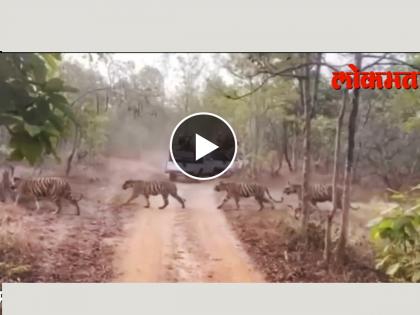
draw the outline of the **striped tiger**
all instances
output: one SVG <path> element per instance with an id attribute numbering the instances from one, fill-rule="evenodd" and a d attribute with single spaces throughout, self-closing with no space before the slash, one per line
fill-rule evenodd
<path id="1" fill-rule="evenodd" d="M 325 202 L 327 201 L 332 202 L 333 190 L 331 184 L 313 184 L 309 186 L 309 202 L 315 207 L 318 202 Z M 288 182 L 288 186 L 284 187 L 283 193 L 287 195 L 293 194 L 297 194 L 300 202 L 302 202 L 302 184 L 296 184 Z M 337 209 L 343 210 L 342 201 L 343 191 L 342 187 L 338 186 L 336 191 L 337 195 Z M 359 208 L 351 205 L 350 206 L 351 209 L 357 209 Z M 299 207 L 296 209 L 300 209 L 300 205 Z"/>
<path id="2" fill-rule="evenodd" d="M 134 180 L 126 180 L 122 186 L 122 189 L 132 188 L 132 196 L 123 204 L 128 204 L 142 194 L 146 199 L 147 203 L 144 208 L 150 208 L 150 201 L 149 199 L 150 195 L 155 196 L 161 194 L 164 202 L 164 204 L 158 208 L 163 209 L 169 204 L 168 197 L 170 195 L 178 201 L 182 206 L 182 208 L 185 208 L 185 202 L 186 200 L 180 197 L 177 191 L 177 187 L 174 183 L 166 181 L 156 181 Z"/>
<path id="3" fill-rule="evenodd" d="M 47 198 L 54 202 L 57 206 L 55 214 L 59 213 L 61 210 L 61 199 L 65 199 L 75 206 L 77 211 L 76 214 L 80 216 L 80 209 L 78 203 L 83 197 L 81 194 L 79 199 L 75 199 L 72 193 L 70 184 L 65 179 L 58 177 L 41 177 L 25 179 L 18 177 L 13 177 L 12 189 L 17 192 L 15 203 L 18 204 L 20 197 L 23 195 L 29 196 L 34 198 L 36 203 L 36 209 L 40 210 L 39 200 L 42 198 Z"/>
<path id="4" fill-rule="evenodd" d="M 274 202 L 279 203 L 283 202 L 283 198 L 279 201 L 275 200 L 271 195 L 267 187 L 256 183 L 244 183 L 226 182 L 221 181 L 214 188 L 216 192 L 225 191 L 227 192 L 227 194 L 223 201 L 218 207 L 218 209 L 222 208 L 223 206 L 229 199 L 234 198 L 236 205 L 238 211 L 240 208 L 239 201 L 241 197 L 248 198 L 253 196 L 260 206 L 259 211 L 263 210 L 264 206 L 264 202 L 270 203 L 274 210 Z M 265 195 L 267 194 L 268 198 Z"/>

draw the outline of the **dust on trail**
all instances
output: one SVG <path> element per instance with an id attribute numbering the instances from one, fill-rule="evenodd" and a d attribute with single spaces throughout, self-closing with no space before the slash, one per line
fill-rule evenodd
<path id="1" fill-rule="evenodd" d="M 264 282 L 264 277 L 256 269 L 232 231 L 223 213 L 217 209 L 217 197 L 213 191 L 213 183 L 205 183 L 185 184 L 177 183 L 178 189 L 181 196 L 187 199 L 186 209 L 182 209 L 178 202 L 170 197 L 170 202 L 167 208 L 163 210 L 156 209 L 163 203 L 161 196 L 151 198 L 151 209 L 143 208 L 145 201 L 141 196 L 131 205 L 123 208 L 119 211 L 126 211 L 132 207 L 137 212 L 131 223 L 127 225 L 127 237 L 117 252 L 117 257 L 115 261 L 117 276 L 116 281 L 123 282 Z M 154 168 L 145 163 L 129 164 L 120 164 L 121 170 L 127 174 L 127 168 L 133 168 L 142 173 L 141 177 L 154 177 L 163 172 L 158 167 Z"/>
<path id="2" fill-rule="evenodd" d="M 191 214 L 190 226 L 192 233 L 192 237 L 196 239 L 198 247 L 204 255 L 202 268 L 205 272 L 204 276 L 207 280 L 217 282 L 262 282 L 264 278 L 255 268 L 243 249 L 240 242 L 233 233 L 222 211 L 218 210 L 216 196 L 213 190 L 213 184 L 203 183 L 190 188 L 190 196 L 197 196 L 191 199 L 190 206 L 194 210 Z"/>

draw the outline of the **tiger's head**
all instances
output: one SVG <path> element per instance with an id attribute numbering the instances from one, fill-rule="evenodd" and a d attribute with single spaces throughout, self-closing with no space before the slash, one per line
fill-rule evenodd
<path id="1" fill-rule="evenodd" d="M 130 179 L 131 180 L 127 180 L 123 183 L 122 188 L 124 190 L 129 189 L 127 188 L 132 188 L 134 185 L 135 181 Z"/>
<path id="2" fill-rule="evenodd" d="M 287 186 L 284 188 L 283 193 L 284 194 L 288 195 L 296 193 L 298 193 L 298 190 L 300 186 L 299 184 L 296 184 L 288 182 Z"/>
<path id="3" fill-rule="evenodd" d="M 222 181 L 219 182 L 219 183 L 215 185 L 214 190 L 218 192 L 222 191 L 227 189 L 227 183 L 226 183 Z"/>
<path id="4" fill-rule="evenodd" d="M 22 183 L 23 179 L 19 177 L 11 177 L 10 187 L 12 190 L 16 190 L 20 185 Z"/>

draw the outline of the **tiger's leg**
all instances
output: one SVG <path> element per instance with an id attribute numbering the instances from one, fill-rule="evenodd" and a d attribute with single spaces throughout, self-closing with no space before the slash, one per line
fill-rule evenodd
<path id="1" fill-rule="evenodd" d="M 317 202 L 315 201 L 310 201 L 308 203 L 309 209 L 308 209 L 309 211 L 309 215 L 312 215 L 314 213 L 319 213 L 321 212 L 319 208 L 317 206 Z"/>
<path id="2" fill-rule="evenodd" d="M 264 203 L 263 205 L 264 199 L 264 198 L 259 197 L 255 197 L 255 200 L 259 203 L 260 207 L 258 210 L 258 211 L 262 211 L 264 208 Z"/>
<path id="3" fill-rule="evenodd" d="M 235 196 L 234 198 L 236 205 L 236 210 L 240 210 L 239 200 L 239 196 Z"/>
<path id="4" fill-rule="evenodd" d="M 297 221 L 300 217 L 302 210 L 302 206 L 301 204 L 297 206 L 294 210 L 294 216 Z"/>
<path id="5" fill-rule="evenodd" d="M 54 214 L 58 214 L 61 210 L 62 206 L 61 208 L 61 198 L 58 197 L 55 201 L 55 202 L 57 206 L 57 208 L 55 212 L 54 213 Z"/>
<path id="6" fill-rule="evenodd" d="M 77 199 L 76 201 L 72 196 L 68 197 L 67 199 L 70 203 L 76 207 L 76 214 L 79 215 L 80 215 L 80 209 L 78 203 Z"/>
<path id="7" fill-rule="evenodd" d="M 162 193 L 162 196 L 164 203 L 160 208 L 159 206 L 159 209 L 163 209 L 169 204 L 168 199 L 168 194 L 166 193 Z"/>
<path id="8" fill-rule="evenodd" d="M 5 201 L 6 203 L 6 189 L 3 187 L 2 186 L 0 182 L 0 201 L 4 203 Z"/>
<path id="9" fill-rule="evenodd" d="M 224 198 L 222 202 L 222 203 L 216 208 L 221 209 L 223 206 L 231 197 L 228 193 L 225 198 Z"/>
<path id="10" fill-rule="evenodd" d="M 7 194 L 11 201 L 13 202 L 15 200 L 16 194 L 12 189 L 8 189 Z M 7 200 L 7 195 L 6 197 L 6 202 Z"/>
<path id="11" fill-rule="evenodd" d="M 171 196 L 176 199 L 180 204 L 181 202 L 182 208 L 185 208 L 185 199 L 181 198 L 177 193 L 176 191 L 175 193 L 171 193 Z"/>
<path id="12" fill-rule="evenodd" d="M 15 204 L 17 207 L 20 197 L 20 196 L 21 195 L 17 194 L 15 200 Z"/>
<path id="13" fill-rule="evenodd" d="M 147 202 L 147 205 L 146 203 L 145 208 L 150 208 L 150 201 L 149 196 L 150 195 L 146 194 L 144 195 Z"/>
<path id="14" fill-rule="evenodd" d="M 76 200 L 72 200 L 74 201 L 72 202 L 75 206 L 77 210 L 76 209 L 77 212 L 76 213 L 79 217 L 80 213 L 80 208 L 77 201 Z"/>
<path id="15" fill-rule="evenodd" d="M 127 205 L 128 204 L 139 196 L 140 194 L 133 191 L 132 195 L 131 196 L 123 205 Z"/>
<path id="16" fill-rule="evenodd" d="M 265 197 L 263 197 L 262 201 L 270 204 L 271 205 L 271 209 L 273 209 L 274 211 L 275 207 L 274 202 L 271 200 Z"/>

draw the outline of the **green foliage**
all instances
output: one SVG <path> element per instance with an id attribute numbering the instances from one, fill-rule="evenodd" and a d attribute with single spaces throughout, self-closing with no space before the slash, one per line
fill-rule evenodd
<path id="1" fill-rule="evenodd" d="M 419 185 L 408 193 L 397 193 L 390 197 L 397 202 L 397 206 L 388 211 L 383 217 L 378 218 L 371 228 L 371 236 L 376 245 L 377 255 L 377 269 L 382 270 L 388 274 L 392 280 L 396 281 L 411 282 L 420 282 L 420 198 L 411 195 L 420 188 Z"/>
<path id="2" fill-rule="evenodd" d="M 320 115 L 313 119 L 312 132 L 314 147 L 318 148 L 322 147 L 324 149 L 320 152 L 314 152 L 318 155 L 324 159 L 326 159 L 330 156 L 333 156 L 335 148 L 334 149 L 335 142 L 334 142 L 336 131 L 336 119 L 334 118 Z"/>
<path id="3" fill-rule="evenodd" d="M 68 101 L 63 93 L 76 91 L 68 86 L 60 79 L 55 76 L 58 70 L 58 64 L 60 60 L 60 54 L 55 54 L 21 53 L 23 54 L 0 54 L 0 124 L 6 127 L 11 136 L 9 144 L 12 150 L 10 157 L 16 160 L 26 159 L 32 165 L 38 161 L 43 154 L 55 154 L 55 146 L 64 127 L 64 121 L 68 118 L 75 120 Z"/>
<path id="4" fill-rule="evenodd" d="M 19 281 L 19 279 L 30 273 L 32 269 L 30 265 L 18 265 L 11 263 L 0 262 L 0 278 L 10 280 Z"/>
<path id="5" fill-rule="evenodd" d="M 87 149 L 90 154 L 94 155 L 100 152 L 104 147 L 108 139 L 108 126 L 109 118 L 106 113 L 98 113 L 91 107 L 87 107 L 79 114 L 79 118 L 81 129 L 82 141 L 81 146 Z"/>
<path id="6" fill-rule="evenodd" d="M 276 78 L 271 80 L 255 92 L 246 97 L 235 99 L 238 95 L 247 94 L 260 84 L 257 82 L 250 82 L 246 74 L 246 67 L 252 66 L 249 60 L 241 55 L 233 55 L 225 66 L 232 72 L 238 73 L 238 79 L 228 85 L 222 77 L 214 74 L 208 81 L 203 90 L 202 105 L 198 110 L 213 112 L 219 114 L 230 122 L 234 128 L 239 142 L 239 151 L 242 157 L 248 161 L 253 173 L 257 173 L 267 161 L 267 154 L 274 150 L 281 150 L 284 139 L 284 127 L 285 121 L 289 127 L 300 123 L 296 109 L 298 98 L 296 87 L 291 79 Z"/>

